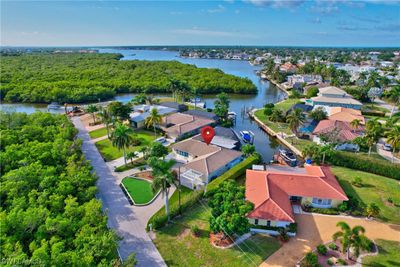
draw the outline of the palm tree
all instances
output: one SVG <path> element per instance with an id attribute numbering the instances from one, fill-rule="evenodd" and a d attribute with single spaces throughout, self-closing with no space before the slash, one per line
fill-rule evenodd
<path id="1" fill-rule="evenodd" d="M 156 125 L 159 125 L 161 122 L 161 116 L 156 108 L 152 108 L 149 115 L 145 120 L 145 124 L 147 128 L 153 127 L 155 136 L 156 136 Z"/>
<path id="2" fill-rule="evenodd" d="M 390 117 L 392 117 L 393 114 L 396 106 L 397 105 L 400 103 L 400 86 L 394 86 L 390 91 L 389 99 L 393 102 L 393 106 L 392 108 Z"/>
<path id="3" fill-rule="evenodd" d="M 347 253 L 347 259 L 349 259 L 350 253 L 350 248 L 354 249 L 354 252 L 357 258 L 360 252 L 360 249 L 368 249 L 370 241 L 364 234 L 366 230 L 361 226 L 354 226 L 352 229 L 346 222 L 338 222 L 336 226 L 341 228 L 341 231 L 336 232 L 332 237 L 334 241 L 339 239 L 342 245 L 342 253 Z"/>
<path id="4" fill-rule="evenodd" d="M 168 222 L 170 221 L 169 206 L 169 192 L 172 185 L 176 185 L 176 180 L 171 168 L 175 163 L 173 160 L 165 161 L 161 161 L 156 158 L 150 158 L 148 162 L 152 170 L 153 177 L 152 190 L 155 192 L 161 190 L 162 194 L 165 199 L 165 206 L 166 214 Z"/>
<path id="5" fill-rule="evenodd" d="M 111 116 L 109 112 L 106 108 L 102 108 L 100 111 L 99 116 L 100 116 L 103 123 L 105 124 L 107 132 L 107 137 L 110 138 L 110 124 L 112 121 L 112 120 Z"/>
<path id="6" fill-rule="evenodd" d="M 132 140 L 132 136 L 131 135 L 134 131 L 129 127 L 123 124 L 119 123 L 117 123 L 115 128 L 113 132 L 111 133 L 111 137 L 112 145 L 117 147 L 119 151 L 120 150 L 123 149 L 123 151 L 125 166 L 127 163 L 126 152 L 126 148 L 130 146 Z"/>
<path id="7" fill-rule="evenodd" d="M 127 159 L 130 159 L 131 161 L 132 166 L 133 164 L 133 158 L 137 157 L 137 152 L 133 151 L 129 151 L 127 154 Z"/>
<path id="8" fill-rule="evenodd" d="M 368 218 L 373 217 L 375 217 L 379 215 L 380 211 L 379 205 L 378 207 L 376 203 L 370 203 L 366 208 L 367 216 Z"/>
<path id="9" fill-rule="evenodd" d="M 297 137 L 298 130 L 297 130 L 299 126 L 303 124 L 305 121 L 305 115 L 304 115 L 302 110 L 298 108 L 297 108 L 290 112 L 290 113 L 286 118 L 287 123 L 289 123 L 289 126 L 290 128 L 295 134 Z"/>
<path id="10" fill-rule="evenodd" d="M 283 119 L 284 118 L 282 109 L 276 108 L 275 107 L 272 111 L 272 113 L 269 117 L 269 120 L 275 122 L 281 122 Z"/>
<path id="11" fill-rule="evenodd" d="M 368 145 L 369 146 L 369 150 L 368 155 L 370 156 L 371 151 L 372 147 L 379 139 L 381 135 L 382 129 L 381 125 L 376 118 L 375 120 L 371 120 L 366 123 L 366 133 L 365 137 Z"/>
<path id="12" fill-rule="evenodd" d="M 95 105 L 92 104 L 87 107 L 87 112 L 91 113 L 92 115 L 94 124 L 96 124 L 96 118 L 95 114 L 98 110 L 98 107 Z"/>
<path id="13" fill-rule="evenodd" d="M 143 158 L 146 159 L 147 159 L 148 151 L 148 147 L 143 146 L 139 148 L 139 152 L 142 153 L 143 153 Z"/>
<path id="14" fill-rule="evenodd" d="M 362 122 L 358 119 L 355 119 L 351 121 L 350 124 L 351 127 L 356 130 L 360 127 L 361 123 Z"/>
<path id="15" fill-rule="evenodd" d="M 393 148 L 392 155 L 392 162 L 394 162 L 394 160 L 396 148 L 400 146 L 400 126 L 398 125 L 397 125 L 393 127 L 388 131 L 387 132 L 387 138 L 386 142 L 390 144 Z"/>
<path id="16" fill-rule="evenodd" d="M 246 157 L 247 157 L 255 153 L 255 146 L 253 145 L 247 144 L 243 146 L 242 146 L 241 150 L 242 152 L 245 156 Z"/>

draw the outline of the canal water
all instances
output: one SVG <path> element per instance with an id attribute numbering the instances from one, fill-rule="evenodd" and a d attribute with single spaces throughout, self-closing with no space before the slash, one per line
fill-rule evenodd
<path id="1" fill-rule="evenodd" d="M 275 86 L 266 81 L 262 81 L 255 73 L 260 67 L 250 65 L 247 61 L 208 59 L 180 58 L 178 52 L 170 51 L 148 50 L 112 49 L 99 49 L 99 53 L 121 53 L 124 57 L 120 60 L 131 60 L 135 59 L 144 60 L 176 60 L 183 63 L 196 65 L 197 67 L 208 68 L 216 68 L 220 69 L 226 73 L 242 77 L 248 77 L 257 87 L 259 92 L 255 95 L 230 95 L 230 110 L 238 113 L 236 124 L 233 128 L 238 132 L 242 130 L 250 130 L 255 134 L 254 143 L 258 152 L 262 155 L 264 161 L 269 163 L 279 145 L 276 141 L 259 128 L 256 123 L 251 120 L 246 116 L 242 116 L 242 110 L 248 108 L 257 108 L 261 107 L 267 103 L 274 103 L 284 99 L 285 93 L 280 90 Z M 36 110 L 47 111 L 46 105 L 30 104 L 1 104 L 1 109 L 13 110 L 14 111 L 31 113 Z M 136 94 L 122 94 L 115 97 L 116 101 L 127 102 L 133 98 Z M 213 108 L 213 104 L 215 99 L 215 95 L 201 96 L 209 108 Z"/>

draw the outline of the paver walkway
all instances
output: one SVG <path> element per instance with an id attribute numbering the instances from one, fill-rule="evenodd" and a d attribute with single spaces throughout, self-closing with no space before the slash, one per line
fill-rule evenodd
<path id="1" fill-rule="evenodd" d="M 119 186 L 111 171 L 105 163 L 94 144 L 91 141 L 87 131 L 79 118 L 75 116 L 72 120 L 76 128 L 79 130 L 78 137 L 83 140 L 82 150 L 87 160 L 90 160 L 93 167 L 99 178 L 97 183 L 97 187 L 99 191 L 98 196 L 101 200 L 103 205 L 103 209 L 107 212 L 108 218 L 108 226 L 113 229 L 123 238 L 119 243 L 119 254 L 125 260 L 132 252 L 136 252 L 136 258 L 138 262 L 137 266 L 153 267 L 154 266 L 166 266 L 166 264 L 145 230 L 145 226 L 152 211 L 154 213 L 155 208 L 148 208 L 148 206 L 140 208 L 132 208 Z M 162 206 L 162 199 L 158 198 L 154 203 Z"/>
<path id="2" fill-rule="evenodd" d="M 366 236 L 372 239 L 379 239 L 400 241 L 400 225 L 387 224 L 379 222 L 362 219 L 340 216 L 328 216 L 313 214 L 295 214 L 295 218 L 298 225 L 298 232 L 296 237 L 292 238 L 277 251 L 263 262 L 260 266 L 266 267 L 279 266 L 292 267 L 309 251 L 318 245 L 332 240 L 332 236 L 338 229 L 336 226 L 337 222 L 344 221 L 352 227 L 356 225 L 362 225 L 366 230 Z"/>

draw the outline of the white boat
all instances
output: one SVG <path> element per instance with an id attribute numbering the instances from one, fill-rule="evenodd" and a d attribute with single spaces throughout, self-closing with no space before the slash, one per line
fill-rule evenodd
<path id="1" fill-rule="evenodd" d="M 294 167 L 297 165 L 297 159 L 295 154 L 289 150 L 287 149 L 281 149 L 279 150 L 280 156 L 289 166 Z"/>
<path id="2" fill-rule="evenodd" d="M 48 110 L 53 109 L 53 110 L 58 109 L 62 108 L 60 107 L 62 106 L 58 103 L 56 102 L 51 102 L 47 107 Z"/>
<path id="3" fill-rule="evenodd" d="M 244 131 L 240 131 L 241 139 L 242 137 L 243 142 L 252 144 L 254 140 L 254 133 L 250 131 L 242 130 Z"/>

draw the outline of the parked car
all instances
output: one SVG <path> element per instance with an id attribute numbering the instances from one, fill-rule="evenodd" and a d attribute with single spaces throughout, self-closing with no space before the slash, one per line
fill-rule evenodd
<path id="1" fill-rule="evenodd" d="M 392 151 L 393 147 L 392 149 L 392 146 L 386 143 L 383 145 L 383 149 L 386 151 Z"/>
<path id="2" fill-rule="evenodd" d="M 162 144 L 166 142 L 166 138 L 165 137 L 161 137 L 159 138 L 158 138 L 154 141 L 157 142 L 158 142 Z"/>

